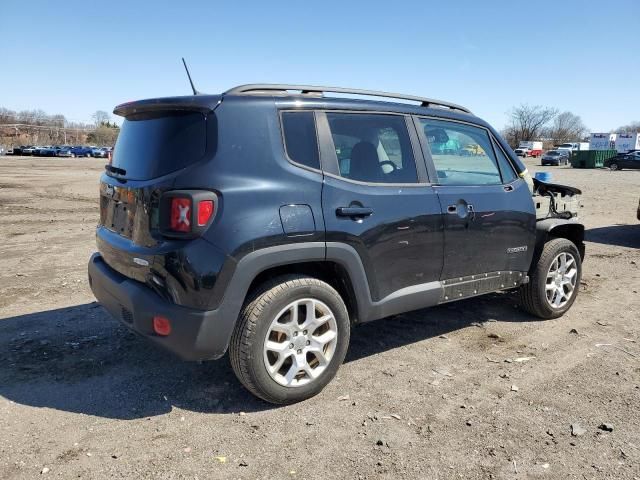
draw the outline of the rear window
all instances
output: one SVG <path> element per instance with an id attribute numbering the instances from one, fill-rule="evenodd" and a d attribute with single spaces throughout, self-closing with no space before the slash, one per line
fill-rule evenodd
<path id="1" fill-rule="evenodd" d="M 112 165 L 126 171 L 125 177 L 134 180 L 145 180 L 161 176 L 180 169 L 199 160 L 204 155 L 206 147 L 206 119 L 204 114 L 198 112 L 178 111 L 140 113 L 128 116 L 123 122 L 114 151 Z"/>

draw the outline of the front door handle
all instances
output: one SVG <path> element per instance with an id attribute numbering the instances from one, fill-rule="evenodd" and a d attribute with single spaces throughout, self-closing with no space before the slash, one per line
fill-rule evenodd
<path id="1" fill-rule="evenodd" d="M 447 207 L 447 213 L 457 215 L 461 218 L 465 218 L 469 217 L 469 220 L 473 220 L 475 217 L 475 210 L 472 204 L 459 203 L 457 204 L 452 204 Z"/>
<path id="2" fill-rule="evenodd" d="M 336 210 L 336 215 L 344 217 L 365 217 L 369 216 L 373 214 L 373 209 L 369 207 L 338 207 Z"/>

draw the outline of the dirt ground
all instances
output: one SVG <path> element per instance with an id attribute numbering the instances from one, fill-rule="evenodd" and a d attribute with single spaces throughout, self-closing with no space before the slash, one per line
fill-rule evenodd
<path id="1" fill-rule="evenodd" d="M 584 189 L 582 217 L 589 230 L 583 280 L 575 306 L 561 319 L 543 322 L 519 310 L 512 294 L 497 294 L 390 318 L 359 327 L 353 332 L 349 355 L 334 381 L 317 397 L 293 406 L 275 407 L 251 397 L 236 380 L 226 359 L 202 364 L 182 362 L 128 332 L 95 303 L 86 281 L 86 262 L 94 247 L 94 227 L 98 217 L 97 182 L 104 160 L 0 158 L 0 478 L 84 478 L 399 479 L 640 478 L 640 223 L 635 217 L 640 191 L 640 171 L 576 170 L 564 167 L 545 167 L 557 181 Z M 527 160 L 531 172 L 537 170 L 534 160 Z M 599 428 L 610 423 L 612 432 Z"/>

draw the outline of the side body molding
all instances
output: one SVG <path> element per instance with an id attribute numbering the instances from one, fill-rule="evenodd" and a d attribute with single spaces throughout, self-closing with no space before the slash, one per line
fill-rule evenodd
<path id="1" fill-rule="evenodd" d="M 438 304 L 444 292 L 442 283 L 438 281 L 415 285 L 398 290 L 377 301 L 372 300 L 369 284 L 364 267 L 359 256 L 354 248 L 349 245 L 337 242 L 327 242 L 326 260 L 338 263 L 343 266 L 350 276 L 352 286 L 354 290 L 358 309 L 358 321 L 362 323 L 413 310 L 424 308 Z"/>
<path id="2" fill-rule="evenodd" d="M 378 301 L 372 299 L 366 274 L 359 256 L 351 246 L 337 242 L 305 242 L 269 247 L 251 252 L 238 261 L 218 308 L 215 312 L 215 321 L 204 322 L 198 336 L 197 345 L 204 347 L 212 343 L 212 338 L 224 339 L 225 351 L 233 331 L 237 319 L 252 281 L 262 272 L 271 268 L 291 264 L 318 261 L 332 261 L 341 265 L 348 274 L 354 291 L 358 312 L 358 322 L 366 322 L 408 311 L 435 305 L 439 303 L 443 295 L 444 290 L 441 282 L 431 282 L 401 289 Z M 224 351 L 216 352 L 216 357 L 222 356 Z"/>

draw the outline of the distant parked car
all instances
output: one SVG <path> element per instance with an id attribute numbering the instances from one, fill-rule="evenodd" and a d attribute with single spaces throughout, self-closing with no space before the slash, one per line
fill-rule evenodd
<path id="1" fill-rule="evenodd" d="M 111 147 L 101 147 L 99 148 L 94 148 L 91 153 L 93 157 L 98 158 L 107 158 L 110 151 L 111 151 Z"/>
<path id="2" fill-rule="evenodd" d="M 60 149 L 60 147 L 58 146 L 49 146 L 40 149 L 39 154 L 40 156 L 49 157 L 55 157 Z"/>
<path id="3" fill-rule="evenodd" d="M 551 150 L 544 153 L 541 158 L 541 166 L 549 165 L 553 166 L 568 165 L 569 163 L 569 152 L 562 150 Z"/>
<path id="4" fill-rule="evenodd" d="M 619 154 L 609 159 L 604 162 L 604 166 L 609 168 L 612 170 L 620 170 L 624 168 L 631 169 L 640 169 L 640 151 L 635 151 L 625 154 Z"/>
<path id="5" fill-rule="evenodd" d="M 72 156 L 79 157 L 91 157 L 92 147 L 84 146 L 75 146 L 71 148 Z"/>
<path id="6" fill-rule="evenodd" d="M 45 150 L 52 147 L 48 146 L 35 146 L 32 153 L 33 156 L 43 156 L 42 153 Z"/>
<path id="7" fill-rule="evenodd" d="M 514 150 L 517 156 L 522 156 L 520 157 L 526 158 L 530 153 L 530 149 L 525 147 L 521 147 L 523 148 L 518 148 Z"/>
<path id="8" fill-rule="evenodd" d="M 33 155 L 34 151 L 37 148 L 34 146 L 28 146 L 21 148 L 21 155 L 29 156 Z"/>
<path id="9" fill-rule="evenodd" d="M 64 145 L 59 147 L 56 153 L 56 156 L 61 157 L 72 157 L 71 148 L 73 147 L 66 145 Z"/>

